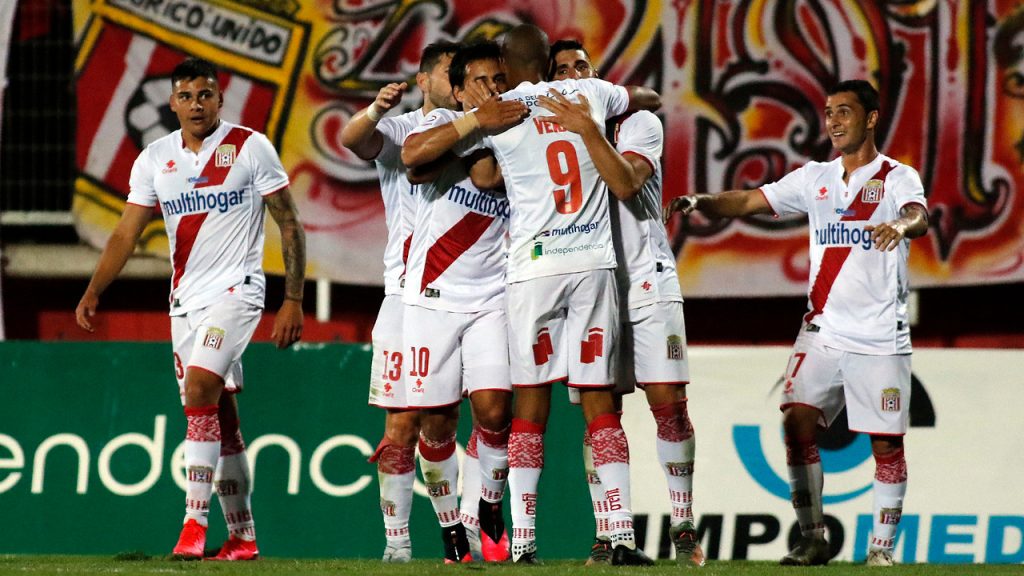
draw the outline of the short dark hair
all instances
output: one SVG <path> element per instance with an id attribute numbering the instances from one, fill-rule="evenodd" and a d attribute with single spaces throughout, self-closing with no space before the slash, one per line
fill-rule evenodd
<path id="1" fill-rule="evenodd" d="M 172 72 L 171 76 L 172 88 L 178 82 L 182 80 L 189 80 L 197 78 L 208 78 L 217 81 L 217 69 L 212 63 L 204 59 L 193 57 L 189 57 L 177 65 Z"/>
<path id="2" fill-rule="evenodd" d="M 463 88 L 466 77 L 466 69 L 469 64 L 476 61 L 492 59 L 497 61 L 501 60 L 501 48 L 495 41 L 484 40 L 462 46 L 453 57 L 448 71 L 450 85 Z"/>
<path id="3" fill-rule="evenodd" d="M 579 40 L 570 38 L 568 39 L 562 39 L 558 40 L 551 45 L 549 52 L 549 63 L 547 76 L 549 79 L 554 77 L 556 70 L 555 57 L 557 53 L 564 51 L 570 50 L 574 51 L 578 50 L 583 52 L 589 62 L 592 59 L 588 52 Z"/>
<path id="4" fill-rule="evenodd" d="M 421 55 L 419 68 L 419 72 L 429 74 L 440 61 L 443 55 L 454 55 L 460 47 L 460 44 L 448 41 L 441 40 L 430 44 L 425 47 Z"/>
<path id="5" fill-rule="evenodd" d="M 842 92 L 852 92 L 856 97 L 867 113 L 879 110 L 879 95 L 876 89 L 868 82 L 864 80 L 848 80 L 840 82 L 826 93 L 830 96 Z"/>

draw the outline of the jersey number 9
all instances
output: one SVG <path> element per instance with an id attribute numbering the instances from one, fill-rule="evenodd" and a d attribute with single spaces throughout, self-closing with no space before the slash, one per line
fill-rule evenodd
<path id="1" fill-rule="evenodd" d="M 563 139 L 552 143 L 547 147 L 546 154 L 550 177 L 554 183 L 560 187 L 553 191 L 555 207 L 560 214 L 570 214 L 579 210 L 583 202 L 583 188 L 581 180 L 579 163 L 576 151 L 572 143 Z"/>

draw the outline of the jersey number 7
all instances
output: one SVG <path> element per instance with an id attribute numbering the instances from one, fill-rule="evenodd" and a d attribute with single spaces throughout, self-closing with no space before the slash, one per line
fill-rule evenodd
<path id="1" fill-rule="evenodd" d="M 546 150 L 546 157 L 550 176 L 553 182 L 560 187 L 553 191 L 555 207 L 560 214 L 570 214 L 579 210 L 583 202 L 583 189 L 578 158 L 575 148 L 570 141 L 560 140 L 551 143 Z"/>

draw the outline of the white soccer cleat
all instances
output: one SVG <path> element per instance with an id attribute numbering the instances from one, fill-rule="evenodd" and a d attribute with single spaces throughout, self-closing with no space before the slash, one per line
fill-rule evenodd
<path id="1" fill-rule="evenodd" d="M 866 561 L 866 565 L 874 567 L 881 566 L 894 566 L 895 564 L 891 550 L 883 549 L 870 549 Z"/>
<path id="2" fill-rule="evenodd" d="M 381 561 L 387 563 L 406 563 L 410 562 L 412 558 L 411 547 L 411 539 L 402 540 L 388 541 Z"/>

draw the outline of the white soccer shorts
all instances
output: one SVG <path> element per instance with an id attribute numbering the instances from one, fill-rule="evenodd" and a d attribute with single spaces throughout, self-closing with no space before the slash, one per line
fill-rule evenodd
<path id="1" fill-rule="evenodd" d="M 613 377 L 617 365 L 619 325 L 617 307 L 617 296 L 613 271 L 608 268 L 592 271 L 543 277 L 510 284 L 507 290 L 511 368 L 513 387 L 531 387 L 547 385 L 564 379 L 569 387 L 589 388 L 609 388 L 614 384 Z"/>
<path id="2" fill-rule="evenodd" d="M 403 361 L 405 351 L 402 338 L 404 306 L 400 294 L 385 295 L 372 331 L 372 353 L 369 397 L 368 404 L 387 409 L 404 409 L 408 407 L 405 394 L 403 373 L 406 368 Z"/>
<path id="3" fill-rule="evenodd" d="M 185 396 L 185 373 L 188 368 L 200 368 L 220 376 L 225 382 L 225 392 L 232 393 L 242 392 L 243 376 L 241 358 L 260 320 L 262 309 L 245 302 L 238 297 L 226 296 L 219 301 L 205 308 L 191 311 L 184 315 L 171 317 L 171 331 L 175 374 L 183 404 Z"/>
<path id="4" fill-rule="evenodd" d="M 506 317 L 504 309 L 467 313 L 462 313 L 431 309 L 414 305 L 406 305 L 403 332 L 406 349 L 405 385 L 406 397 L 410 407 L 419 409 L 447 406 L 461 402 L 464 390 L 469 395 L 482 390 L 511 391 Z"/>
<path id="5" fill-rule="evenodd" d="M 911 358 L 910 354 L 868 355 L 848 352 L 824 345 L 811 323 L 805 326 L 796 341 L 786 369 L 780 410 L 795 404 L 807 405 L 818 409 L 821 413 L 820 426 L 830 425 L 846 405 L 848 414 L 849 430 L 882 435 L 904 435 L 908 425 L 911 385 Z"/>

